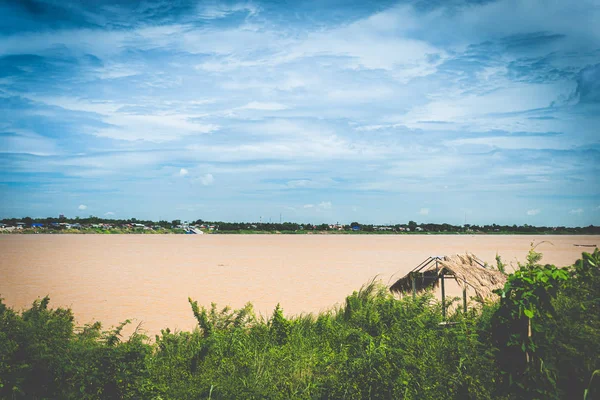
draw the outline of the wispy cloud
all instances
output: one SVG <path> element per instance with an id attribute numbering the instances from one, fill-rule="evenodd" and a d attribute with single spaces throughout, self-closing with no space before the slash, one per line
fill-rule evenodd
<path id="1" fill-rule="evenodd" d="M 324 201 L 320 203 L 319 202 L 318 208 L 322 210 L 328 210 L 332 209 L 332 203 L 329 201 Z"/>
<path id="2" fill-rule="evenodd" d="M 231 5 L 220 4 L 218 3 L 205 6 L 201 5 L 198 8 L 198 14 L 200 18 L 207 19 L 221 19 L 231 15 L 235 13 L 243 13 L 248 16 L 252 16 L 259 13 L 260 8 L 250 3 L 242 3 Z"/>
<path id="3" fill-rule="evenodd" d="M 204 174 L 200 176 L 195 180 L 199 182 L 203 185 L 206 186 L 213 184 L 215 180 L 212 174 L 208 173 L 209 174 Z"/>
<path id="4" fill-rule="evenodd" d="M 288 107 L 282 104 L 271 102 L 251 102 L 240 108 L 243 109 L 256 110 L 273 111 L 284 110 L 288 108 Z"/>
<path id="5" fill-rule="evenodd" d="M 581 208 L 577 208 L 575 209 L 571 209 L 569 212 L 569 214 L 580 215 L 584 213 L 584 210 Z"/>
<path id="6" fill-rule="evenodd" d="M 529 209 L 526 214 L 529 216 L 533 216 L 537 215 L 541 213 L 541 210 L 539 209 Z"/>
<path id="7" fill-rule="evenodd" d="M 86 210 L 88 208 L 87 205 L 82 204 L 78 206 L 78 210 Z"/>
<path id="8" fill-rule="evenodd" d="M 421 208 L 419 212 L 420 215 L 428 215 L 430 211 L 429 208 Z"/>

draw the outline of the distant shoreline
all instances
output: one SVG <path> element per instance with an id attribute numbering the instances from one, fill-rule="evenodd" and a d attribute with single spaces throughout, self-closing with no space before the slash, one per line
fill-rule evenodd
<path id="1" fill-rule="evenodd" d="M 399 232 L 379 231 L 373 232 L 359 231 L 260 231 L 243 230 L 245 231 L 203 231 L 203 234 L 212 235 L 318 235 L 350 235 L 354 236 L 365 235 L 400 236 L 417 235 L 415 236 L 430 235 L 473 236 L 477 235 L 486 236 L 500 236 L 511 235 L 526 236 L 545 235 L 549 236 L 553 235 L 576 236 L 598 236 L 600 233 L 573 232 L 555 231 L 533 232 L 513 232 L 509 231 L 495 232 L 428 232 L 424 231 L 420 232 Z M 187 235 L 186 231 L 174 230 L 151 231 L 143 230 L 114 230 L 100 231 L 95 229 L 65 230 L 31 229 L 23 229 L 8 231 L 0 231 L 0 235 Z"/>

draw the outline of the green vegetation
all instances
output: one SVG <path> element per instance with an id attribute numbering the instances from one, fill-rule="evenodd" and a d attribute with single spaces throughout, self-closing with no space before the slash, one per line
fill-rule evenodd
<path id="1" fill-rule="evenodd" d="M 196 220 L 183 222 L 180 220 L 164 221 L 139 220 L 135 218 L 123 219 L 110 219 L 93 216 L 70 218 L 62 217 L 33 218 L 29 217 L 19 218 L 6 218 L 0 220 L 0 233 L 49 233 L 146 234 L 156 234 L 185 233 L 188 228 L 196 227 L 205 233 L 224 234 L 313 234 L 317 233 L 340 234 L 497 234 L 600 234 L 600 227 L 592 225 L 585 227 L 553 227 L 524 225 L 520 226 L 514 225 L 460 225 L 409 222 L 405 224 L 377 225 L 354 222 L 347 224 L 322 224 L 283 222 L 279 223 L 265 222 L 233 222 Z M 12 229 L 18 227 L 24 229 Z"/>
<path id="2" fill-rule="evenodd" d="M 397 300 L 385 288 L 373 282 L 347 297 L 344 306 L 315 316 L 286 317 L 278 305 L 269 319 L 257 318 L 250 304 L 239 310 L 203 308 L 190 298 L 190 305 L 199 326 L 192 332 L 172 332 L 166 328 L 152 342 L 138 331 L 125 341 L 120 333 L 127 321 L 114 330 L 102 331 L 99 323 L 76 329 L 71 310 L 48 308 L 49 298 L 36 301 L 29 310 L 17 313 L 0 302 L 0 398 L 32 398 L 91 399 L 96 398 L 199 399 L 266 398 L 271 399 L 312 398 L 385 399 L 582 399 L 597 399 L 600 393 L 600 254 L 597 248 L 593 254 L 585 254 L 572 266 L 564 268 L 540 264 L 541 255 L 531 250 L 526 263 L 510 276 L 498 299 L 463 313 L 460 307 L 449 313 L 449 323 L 442 325 L 441 306 L 430 294 Z"/>

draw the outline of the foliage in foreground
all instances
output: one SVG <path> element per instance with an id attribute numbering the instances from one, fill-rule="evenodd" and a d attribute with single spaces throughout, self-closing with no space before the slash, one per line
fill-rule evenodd
<path id="1" fill-rule="evenodd" d="M 278 306 L 269 320 L 257 318 L 249 305 L 239 310 L 203 308 L 190 299 L 192 310 L 199 327 L 192 332 L 172 332 L 166 329 L 152 342 L 138 332 L 121 341 L 122 325 L 111 331 L 102 331 L 99 323 L 76 329 L 70 309 L 48 309 L 48 298 L 36 301 L 29 310 L 18 314 L 0 302 L 0 398 L 146 398 L 150 399 L 311 398 L 428 399 L 545 398 L 591 399 L 598 395 L 598 379 L 590 381 L 594 371 L 600 369 L 600 255 L 597 249 L 593 254 L 586 254 L 572 266 L 564 269 L 539 264 L 540 256 L 532 251 L 527 263 L 510 276 L 498 302 L 484 305 L 465 314 L 457 311 L 448 318 L 451 324 L 441 325 L 441 305 L 428 295 L 400 300 L 394 299 L 384 287 L 372 282 L 346 298 L 345 306 L 318 315 L 286 318 Z"/>

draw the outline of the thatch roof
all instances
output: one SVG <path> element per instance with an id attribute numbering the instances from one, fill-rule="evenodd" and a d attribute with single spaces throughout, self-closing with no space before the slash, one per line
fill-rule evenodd
<path id="1" fill-rule="evenodd" d="M 506 281 L 506 276 L 498 270 L 487 267 L 472 254 L 467 253 L 441 257 L 431 257 L 426 260 L 404 277 L 395 282 L 390 288 L 391 292 L 406 293 L 410 293 L 413 289 L 413 279 L 418 293 L 438 286 L 440 281 L 439 279 L 440 275 L 452 275 L 458 284 L 462 289 L 469 288 L 473 289 L 477 298 L 483 300 L 492 296 L 493 290 L 498 289 L 503 287 Z"/>

